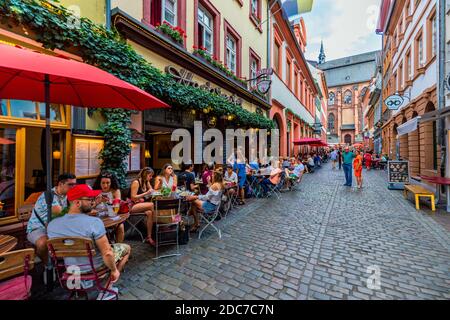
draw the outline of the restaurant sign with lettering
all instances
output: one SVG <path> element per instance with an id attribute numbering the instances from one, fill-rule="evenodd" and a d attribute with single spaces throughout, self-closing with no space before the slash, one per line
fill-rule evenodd
<path id="1" fill-rule="evenodd" d="M 193 80 L 194 74 L 188 70 L 182 69 L 177 70 L 174 66 L 168 66 L 165 68 L 165 72 L 173 77 L 175 81 L 181 84 L 187 85 L 205 90 L 211 93 L 216 94 L 223 97 L 229 101 L 229 102 L 234 104 L 238 106 L 242 106 L 243 100 L 235 94 L 231 95 L 226 94 L 222 93 L 222 89 L 218 87 L 213 87 L 210 82 L 206 82 L 205 84 L 201 85 L 197 82 Z"/>

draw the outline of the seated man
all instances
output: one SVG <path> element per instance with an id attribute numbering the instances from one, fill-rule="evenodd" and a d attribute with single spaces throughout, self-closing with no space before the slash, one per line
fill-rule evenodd
<path id="1" fill-rule="evenodd" d="M 101 190 L 94 191 L 87 185 L 78 185 L 69 191 L 67 195 L 67 199 L 70 203 L 70 208 L 68 212 L 65 216 L 53 220 L 49 223 L 48 230 L 48 235 L 49 239 L 61 237 L 80 237 L 92 239 L 96 248 L 96 254 L 93 258 L 94 268 L 100 269 L 106 266 L 110 271 L 110 285 L 109 289 L 117 292 L 117 289 L 111 286 L 118 281 L 120 274 L 128 260 L 131 250 L 130 246 L 122 243 L 110 244 L 106 235 L 105 227 L 101 219 L 89 216 L 96 198 L 101 192 Z M 69 257 L 64 260 L 66 266 L 74 265 L 79 266 L 81 272 L 91 272 L 88 257 Z M 102 299 L 111 299 L 114 295 L 106 293 Z"/>
<path id="2" fill-rule="evenodd" d="M 238 178 L 237 174 L 233 170 L 233 166 L 231 165 L 227 165 L 226 167 L 226 171 L 224 175 L 224 180 L 226 188 L 226 194 L 228 199 L 232 199 L 230 198 L 237 192 L 236 188 L 232 188 L 237 186 L 238 182 Z M 231 204 L 227 202 L 226 206 L 227 208 Z"/>
<path id="3" fill-rule="evenodd" d="M 45 195 L 43 191 L 37 200 L 27 226 L 27 240 L 36 247 L 36 253 L 45 264 L 48 258 L 47 235 L 46 224 L 48 220 L 48 210 Z M 57 182 L 57 186 L 52 189 L 52 217 L 59 215 L 67 208 L 67 192 L 76 185 L 76 178 L 74 174 L 66 173 L 59 176 Z"/>
<path id="4" fill-rule="evenodd" d="M 320 168 L 321 166 L 321 161 L 322 161 L 321 157 L 317 154 L 315 154 L 314 157 L 314 161 L 315 167 Z"/>
<path id="5" fill-rule="evenodd" d="M 278 169 L 273 169 L 271 173 L 269 178 L 265 178 L 262 182 L 261 185 L 265 194 L 267 195 L 269 191 L 269 186 L 275 186 L 279 184 L 282 178 L 282 174 L 283 172 L 281 169 L 277 168 Z"/>
<path id="6" fill-rule="evenodd" d="M 186 163 L 188 164 L 183 163 L 182 166 L 182 170 L 183 170 L 178 176 L 178 186 L 187 188 L 186 189 L 186 191 L 195 192 L 199 191 L 198 190 L 198 185 L 195 184 L 195 180 L 194 165 L 191 163 Z"/>
<path id="7" fill-rule="evenodd" d="M 292 171 L 289 171 L 289 182 L 288 187 L 291 188 L 292 188 L 294 183 L 298 183 L 300 182 L 302 177 L 305 170 L 305 167 L 301 161 L 297 161 L 297 163 Z"/>
<path id="8" fill-rule="evenodd" d="M 308 156 L 307 162 L 308 172 L 312 173 L 314 172 L 315 164 L 315 163 L 312 157 L 310 156 L 312 155 L 308 155 Z"/>

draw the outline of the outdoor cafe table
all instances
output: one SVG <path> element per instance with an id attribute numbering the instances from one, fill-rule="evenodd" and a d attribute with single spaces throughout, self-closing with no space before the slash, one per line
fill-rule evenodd
<path id="1" fill-rule="evenodd" d="M 18 242 L 17 238 L 14 237 L 9 235 L 0 235 L 0 254 L 2 254 L 10 251 L 15 248 Z"/>
<path id="2" fill-rule="evenodd" d="M 447 186 L 446 199 L 447 197 L 447 212 L 450 212 L 450 178 L 440 177 L 421 176 L 421 180 L 422 179 L 427 182 L 434 184 L 436 184 L 436 192 L 437 190 L 438 202 L 440 198 L 440 186 L 442 185 Z"/>
<path id="3" fill-rule="evenodd" d="M 130 214 L 129 213 L 125 213 L 123 214 L 118 214 L 117 216 L 113 217 L 106 216 L 101 218 L 102 222 L 103 222 L 106 229 L 113 228 L 115 228 L 124 222 L 129 218 Z"/>

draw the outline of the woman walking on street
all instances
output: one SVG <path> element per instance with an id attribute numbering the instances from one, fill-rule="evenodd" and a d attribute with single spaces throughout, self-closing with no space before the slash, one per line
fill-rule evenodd
<path id="1" fill-rule="evenodd" d="M 358 149 L 358 151 L 356 151 L 356 157 L 353 163 L 353 167 L 355 172 L 355 176 L 357 181 L 357 188 L 360 189 L 362 188 L 362 178 L 363 160 L 363 156 L 362 158 L 361 153 Z"/>

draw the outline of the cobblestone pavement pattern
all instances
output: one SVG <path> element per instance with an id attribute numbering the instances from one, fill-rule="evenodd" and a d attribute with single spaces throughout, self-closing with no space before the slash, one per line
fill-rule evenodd
<path id="1" fill-rule="evenodd" d="M 223 235 L 221 240 L 213 233 L 207 233 L 201 240 L 191 239 L 189 245 L 181 247 L 181 256 L 153 261 L 154 249 L 144 244 L 132 242 L 133 256 L 120 280 L 121 299 L 319 299 L 450 299 L 450 238 L 447 231 L 426 213 L 416 211 L 411 201 L 404 200 L 401 191 L 388 191 L 385 173 L 377 171 L 363 172 L 365 186 L 362 190 L 350 189 L 344 186 L 343 171 L 332 171 L 329 164 L 312 175 L 306 175 L 298 192 L 283 193 L 282 200 L 271 199 L 257 200 L 219 222 Z M 377 268 L 380 272 L 380 289 L 369 289 L 367 283 L 375 276 Z"/>

